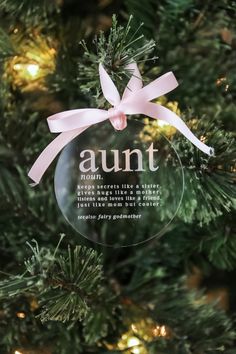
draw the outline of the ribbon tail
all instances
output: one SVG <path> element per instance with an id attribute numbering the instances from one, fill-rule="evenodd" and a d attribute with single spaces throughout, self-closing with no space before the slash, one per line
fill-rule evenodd
<path id="1" fill-rule="evenodd" d="M 31 186 L 35 186 L 35 185 L 39 184 L 40 181 L 47 169 L 61 150 L 72 140 L 77 136 L 79 135 L 90 126 L 90 125 L 85 127 L 77 129 L 70 131 L 64 132 L 59 135 L 44 149 L 35 162 L 31 168 L 28 174 L 28 176 L 32 179 L 34 183 L 31 184 Z"/>
<path id="2" fill-rule="evenodd" d="M 213 148 L 208 146 L 201 141 L 194 135 L 181 118 L 167 108 L 157 104 L 148 102 L 144 105 L 142 113 L 151 117 L 155 119 L 159 119 L 163 120 L 167 122 L 178 130 L 191 142 L 200 150 L 210 156 L 214 156 L 214 150 Z"/>

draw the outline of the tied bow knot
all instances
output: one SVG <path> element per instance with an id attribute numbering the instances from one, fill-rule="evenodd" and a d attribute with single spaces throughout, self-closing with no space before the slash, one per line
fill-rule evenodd
<path id="1" fill-rule="evenodd" d="M 101 86 L 103 94 L 106 99 L 113 107 L 107 110 L 93 108 L 87 109 L 76 109 L 57 113 L 47 118 L 50 131 L 54 133 L 60 133 L 43 151 L 39 156 L 27 175 L 35 182 L 32 185 L 38 184 L 46 170 L 61 150 L 71 141 L 92 125 L 100 123 L 109 119 L 111 123 L 116 130 L 122 130 L 126 128 L 127 124 L 127 115 L 142 114 L 155 119 L 161 119 L 173 126 L 178 130 L 199 149 L 210 156 L 214 155 L 214 149 L 208 146 L 201 141 L 194 135 L 181 118 L 167 108 L 150 101 L 171 91 L 178 86 L 178 82 L 172 72 L 168 72 L 147 85 L 143 87 L 141 75 L 136 63 L 134 62 L 126 67 L 132 74 L 131 78 L 127 85 L 121 99 L 117 89 L 114 83 L 102 65 L 99 65 L 99 73 Z"/>
<path id="2" fill-rule="evenodd" d="M 125 114 L 121 111 L 117 109 L 114 107 L 113 107 L 108 110 L 109 119 L 113 127 L 117 130 L 122 130 L 126 128 L 127 126 L 127 118 Z"/>

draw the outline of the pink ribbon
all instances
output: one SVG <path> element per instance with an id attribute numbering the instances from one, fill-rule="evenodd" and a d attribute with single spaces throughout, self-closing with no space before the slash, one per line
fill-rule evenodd
<path id="1" fill-rule="evenodd" d="M 169 72 L 163 75 L 144 87 L 142 87 L 142 77 L 135 62 L 127 66 L 128 70 L 132 71 L 132 76 L 121 98 L 115 85 L 103 66 L 99 63 L 99 69 L 100 81 L 103 94 L 106 99 L 113 107 L 108 110 L 96 109 L 78 109 L 61 112 L 53 115 L 47 118 L 49 128 L 52 133 L 60 133 L 43 151 L 39 156 L 27 175 L 35 182 L 33 186 L 39 183 L 44 173 L 60 151 L 73 139 L 94 124 L 100 123 L 109 119 L 116 130 L 123 130 L 127 125 L 127 119 L 126 115 L 141 114 L 151 117 L 151 118 L 164 120 L 177 129 L 190 141 L 199 149 L 210 156 L 214 155 L 214 149 L 206 145 L 202 142 L 193 134 L 180 117 L 173 112 L 159 104 L 150 102 L 150 101 L 171 91 L 179 85 L 173 73 Z"/>

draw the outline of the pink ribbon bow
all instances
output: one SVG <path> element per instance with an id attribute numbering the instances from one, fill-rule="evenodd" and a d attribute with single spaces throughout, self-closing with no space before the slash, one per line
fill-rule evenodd
<path id="1" fill-rule="evenodd" d="M 143 114 L 152 118 L 164 120 L 177 129 L 190 141 L 203 152 L 211 156 L 214 154 L 214 149 L 206 145 L 202 142 L 193 134 L 180 117 L 173 112 L 159 104 L 150 102 L 150 101 L 171 91 L 178 86 L 178 82 L 172 72 L 168 72 L 142 88 L 142 77 L 135 62 L 126 67 L 132 71 L 132 76 L 125 90 L 121 100 L 118 90 L 110 77 L 101 64 L 99 64 L 99 69 L 100 81 L 103 94 L 106 99 L 113 107 L 108 110 L 96 109 L 78 109 L 61 112 L 53 115 L 47 118 L 49 128 L 52 133 L 60 133 L 43 151 L 39 156 L 27 175 L 35 182 L 33 186 L 39 183 L 44 173 L 60 151 L 72 140 L 92 125 L 103 122 L 108 119 L 116 130 L 123 130 L 127 125 L 127 119 L 126 115 L 139 114 Z"/>

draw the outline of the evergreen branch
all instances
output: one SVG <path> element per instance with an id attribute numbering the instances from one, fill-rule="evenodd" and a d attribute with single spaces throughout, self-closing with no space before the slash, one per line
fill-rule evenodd
<path id="1" fill-rule="evenodd" d="M 119 90 L 123 91 L 128 79 L 132 73 L 125 67 L 134 61 L 138 61 L 141 59 L 145 59 L 154 49 L 156 43 L 152 40 L 146 41 L 143 35 L 137 35 L 142 25 L 139 26 L 136 32 L 131 33 L 131 27 L 132 15 L 130 17 L 126 27 L 118 26 L 117 21 L 115 16 L 113 16 L 113 20 L 112 27 L 107 37 L 105 35 L 102 31 L 99 36 L 95 37 L 94 43 L 96 50 L 96 52 L 89 50 L 84 40 L 80 42 L 84 50 L 84 54 L 82 60 L 79 64 L 79 75 L 78 80 L 82 81 L 80 88 L 83 93 L 89 94 L 93 93 L 99 105 L 100 87 L 98 72 L 98 67 L 99 63 L 102 63 L 116 84 Z M 153 60 L 157 58 L 154 56 Z"/>
<path id="2" fill-rule="evenodd" d="M 5 60 L 5 59 L 14 55 L 16 55 L 16 50 L 14 47 L 10 38 L 5 31 L 1 28 L 0 29 L 0 61 Z"/>
<path id="3" fill-rule="evenodd" d="M 18 185 L 17 181 L 19 178 L 19 171 L 17 171 L 17 168 L 12 168 L 12 166 L 9 166 L 9 160 L 11 161 L 11 165 L 15 158 L 13 151 L 7 145 L 3 144 L 5 140 L 0 132 L 0 167 L 1 171 L 0 178 L 0 195 L 5 198 L 5 201 L 9 203 L 13 200 L 18 203 L 21 203 L 22 199 L 22 195 L 21 192 L 22 188 Z M 14 170 L 14 174 L 12 173 Z"/>
<path id="4" fill-rule="evenodd" d="M 129 250 L 113 253 L 107 250 L 107 267 L 116 278 L 121 294 L 130 297 L 146 309 L 156 321 L 170 326 L 173 331 L 173 338 L 159 338 L 151 343 L 145 343 L 148 353 L 200 354 L 235 353 L 235 333 L 232 320 L 224 313 L 204 303 L 204 299 L 183 288 L 179 278 L 191 260 L 213 266 L 211 277 L 220 269 L 235 269 L 234 219 L 224 215 L 217 219 L 218 215 L 227 213 L 234 208 L 235 191 L 233 174 L 235 170 L 232 162 L 235 157 L 232 135 L 221 129 L 217 132 L 218 121 L 214 124 L 204 117 L 198 122 L 191 117 L 187 118 L 190 127 L 197 136 L 216 148 L 216 157 L 208 159 L 177 133 L 172 137 L 184 164 L 186 183 L 185 194 L 179 218 L 192 224 L 172 223 L 173 230 L 158 243 L 150 244 L 149 249 Z M 108 288 L 98 297 L 94 295 L 96 286 L 97 263 L 90 268 L 89 264 L 94 262 L 89 253 L 81 267 L 81 272 L 77 273 L 74 251 L 70 250 L 63 252 L 40 249 L 34 243 L 33 258 L 26 262 L 26 271 L 20 276 L 11 277 L 1 283 L 3 296 L 0 313 L 0 352 L 12 352 L 21 347 L 41 348 L 42 343 L 60 354 L 105 353 L 110 351 L 100 347 L 102 337 L 116 342 L 120 333 L 124 333 L 124 319 L 129 317 L 128 311 L 117 300 L 119 311 L 113 312 L 117 306 L 110 300 L 102 304 L 102 298 L 111 296 Z M 197 109 L 199 117 L 203 111 L 210 117 L 217 111 L 228 130 L 234 130 L 235 92 L 234 58 L 235 38 L 235 4 L 231 1 L 214 2 L 208 1 L 192 5 L 192 0 L 166 0 L 158 5 L 150 0 L 143 4 L 134 0 L 127 0 L 131 5 L 136 17 L 145 22 L 142 29 L 150 29 L 149 35 L 159 26 L 161 66 L 153 68 L 149 75 L 155 75 L 164 70 L 174 69 L 177 77 L 183 80 L 179 90 L 174 93 L 182 107 L 191 105 Z M 4 119 L 1 126 L 0 175 L 1 202 L 0 209 L 1 239 L 1 263 L 6 273 L 12 271 L 25 255 L 23 245 L 27 239 L 31 239 L 37 228 L 38 236 L 49 248 L 59 227 L 67 227 L 59 222 L 52 191 L 45 185 L 35 192 L 29 189 L 27 180 L 23 178 L 31 157 L 40 151 L 49 137 L 44 122 L 40 124 L 36 114 L 42 117 L 41 113 L 32 114 L 32 102 L 35 96 L 23 95 L 21 90 L 11 90 L 9 77 L 4 74 L 0 89 L 0 112 Z M 75 52 L 68 52 L 68 63 L 61 54 L 61 65 L 65 66 L 62 80 L 58 81 L 56 91 L 60 92 L 67 86 L 60 98 L 63 107 L 78 107 L 85 103 L 77 93 L 78 83 L 84 78 L 88 87 L 82 92 L 96 92 L 99 99 L 97 67 L 99 59 L 87 48 L 89 58 L 83 57 L 88 64 L 87 73 L 80 72 L 77 83 L 76 66 L 70 63 L 81 60 Z M 55 3 L 36 0 L 3 0 L 0 5 L 10 24 L 23 22 L 27 25 L 37 22 L 41 25 Z M 101 42 L 100 58 L 122 92 L 123 81 L 128 80 L 130 73 L 124 70 L 127 57 L 121 56 L 118 61 L 109 54 L 108 45 Z M 36 313 L 45 311 L 42 320 L 53 318 L 67 321 L 66 312 L 71 312 L 70 320 L 86 313 L 83 322 L 68 326 L 59 322 L 47 322 L 42 326 L 31 309 L 25 305 L 32 293 L 44 308 L 37 308 Z M 138 47 L 143 40 L 139 35 L 139 27 L 131 23 L 135 30 L 130 29 L 119 46 L 114 46 L 116 53 L 121 49 L 124 53 L 130 45 L 135 53 L 133 57 L 139 61 L 143 60 Z M 71 25 L 67 45 L 73 47 L 73 32 L 75 28 Z M 19 309 L 28 314 L 24 320 L 15 317 Z M 68 22 L 73 18 L 80 23 L 74 12 L 71 17 L 64 1 Z M 169 173 L 170 189 L 174 190 L 177 182 Z M 215 219 L 219 222 L 209 224 L 209 228 L 200 228 L 197 224 L 207 223 Z M 23 140 L 21 136 L 30 136 L 30 145 Z M 48 113 L 48 103 L 44 102 L 44 114 Z M 146 232 L 150 233 L 151 225 L 149 217 Z M 123 323 L 114 323 L 120 314 Z M 90 280 L 96 284 L 89 290 L 88 284 Z M 234 291 L 233 285 L 229 290 L 233 299 Z M 10 46 L 6 51 L 7 55 L 12 55 Z M 30 12 L 31 5 L 39 10 Z M 33 109 L 41 110 L 36 103 Z M 162 213 L 168 214 L 168 206 Z M 61 22 L 57 28 L 60 32 Z M 43 30 L 48 33 L 48 27 Z"/>
<path id="5" fill-rule="evenodd" d="M 161 8 L 163 17 L 168 20 L 169 24 L 175 24 L 178 19 L 180 16 L 181 14 L 183 17 L 184 12 L 185 12 L 190 9 L 193 8 L 194 2 L 193 0 L 177 0 L 179 1 L 171 0 L 167 0 L 163 6 Z M 165 14 L 168 14 L 166 17 Z"/>
<path id="6" fill-rule="evenodd" d="M 53 253 L 49 250 L 43 248 L 39 249 L 37 242 L 34 240 L 35 246 L 29 244 L 33 253 L 32 257 L 25 262 L 26 272 L 20 276 L 13 276 L 6 280 L 0 281 L 0 299 L 24 295 L 31 293 L 37 296 L 39 302 L 42 307 L 39 317 L 42 321 L 54 320 L 63 322 L 81 320 L 87 315 L 90 306 L 92 302 L 99 298 L 103 290 L 101 283 L 103 277 L 102 273 L 101 258 L 95 251 L 77 245 L 72 253 L 69 246 L 67 255 L 58 255 L 58 246 Z M 63 237 L 62 235 L 60 243 Z"/>
<path id="7" fill-rule="evenodd" d="M 159 272 L 165 274 L 166 270 L 162 270 L 163 265 L 164 263 L 169 272 L 177 273 L 187 266 L 192 268 L 192 264 L 201 269 L 205 270 L 208 274 L 212 272 L 214 278 L 221 271 L 233 271 L 236 267 L 236 240 L 234 236 L 235 232 L 235 213 L 226 215 L 225 215 L 211 222 L 207 227 L 195 226 L 194 230 L 189 228 L 189 224 L 176 223 L 175 228 L 165 236 L 165 242 L 158 244 L 156 254 L 158 254 L 158 260 Z M 149 259 L 157 257 L 154 252 Z M 140 262 L 137 254 L 136 256 L 136 262 Z M 144 254 L 148 254 L 147 250 Z M 127 259 L 127 261 L 127 267 L 129 264 Z"/>
<path id="8" fill-rule="evenodd" d="M 135 302 L 147 309 L 147 314 L 158 323 L 166 325 L 172 329 L 172 335 L 170 339 L 164 337 L 162 341 L 153 341 L 150 346 L 153 348 L 154 352 L 159 352 L 159 350 L 168 348 L 170 352 L 191 354 L 198 353 L 204 353 L 215 354 L 220 348 L 224 348 L 226 353 L 233 345 L 236 335 L 233 322 L 224 312 L 217 309 L 214 304 L 207 304 L 204 297 L 201 293 L 197 293 L 186 288 L 183 283 L 183 279 L 179 279 L 174 283 L 163 280 L 163 272 L 161 275 L 155 267 L 155 263 L 158 262 L 157 256 L 152 265 L 149 264 L 150 271 L 148 272 L 145 262 L 138 262 L 130 284 L 127 289 L 127 294 L 132 297 Z M 188 348 L 187 352 L 184 348 Z M 196 329 L 196 323 L 198 324 Z"/>
<path id="9" fill-rule="evenodd" d="M 201 230 L 198 231 L 199 235 L 199 240 L 197 248 L 196 246 L 198 252 L 202 254 L 206 255 L 212 265 L 217 269 L 227 270 L 230 271 L 236 268 L 236 240 L 234 236 L 236 228 L 235 223 L 235 217 L 234 213 L 228 217 L 220 218 L 216 224 L 210 225 L 209 230 L 204 230 L 204 232 Z"/>
<path id="10" fill-rule="evenodd" d="M 46 0 L 21 0 L 20 2 L 16 0 L 2 0 L 0 3 L 0 11 L 4 11 L 12 16 L 13 19 L 21 18 L 25 22 L 32 25 L 33 24 L 42 22 L 44 19 L 48 21 L 48 16 L 53 14 L 55 12 L 60 12 L 60 2 L 56 0 L 53 0 L 49 2 Z"/>
<path id="11" fill-rule="evenodd" d="M 170 134 L 170 138 L 181 160 L 184 170 L 184 195 L 178 213 L 178 217 L 188 223 L 194 220 L 200 225 L 207 224 L 224 213 L 234 210 L 236 194 L 235 179 L 236 157 L 235 140 L 233 134 L 218 128 L 214 120 L 210 120 L 203 116 L 200 119 L 192 118 L 193 114 L 190 110 L 181 114 L 193 133 L 208 145 L 215 148 L 215 156 L 211 157 L 201 152 L 181 134 L 177 131 L 169 127 L 163 130 L 163 134 Z M 173 187 L 169 189 L 163 188 L 162 193 L 162 199 L 168 207 L 158 211 L 158 217 L 154 210 L 153 217 L 149 212 L 149 220 L 151 216 L 154 224 L 163 220 L 167 220 L 174 212 L 177 208 L 174 195 L 176 188 L 182 189 L 182 176 L 176 156 L 173 152 L 171 145 L 167 144 L 160 134 L 160 128 L 157 121 L 149 120 L 142 131 L 141 138 L 145 141 L 154 141 L 159 150 L 166 158 L 166 168 L 159 171 L 160 178 L 165 184 Z M 154 183 L 156 177 L 150 176 L 141 176 L 143 183 Z M 174 189 L 173 175 L 170 171 L 175 172 L 175 187 Z M 149 231 L 150 225 L 143 225 L 143 228 L 148 227 Z M 140 233 L 145 232 L 145 229 L 141 228 Z M 160 220 L 157 220 L 159 215 Z"/>
<path id="12" fill-rule="evenodd" d="M 194 217 L 201 223 L 207 223 L 226 212 L 233 210 L 235 205 L 234 201 L 236 197 L 235 178 L 235 169 L 236 157 L 235 140 L 232 134 L 226 132 L 218 127 L 213 120 L 209 120 L 203 116 L 200 120 L 192 119 L 187 115 L 185 117 L 189 125 L 191 130 L 210 146 L 214 146 L 215 150 L 215 157 L 209 157 L 199 151 L 186 139 L 178 134 L 176 134 L 173 140 L 185 168 L 185 173 L 186 193 L 179 214 L 188 222 Z M 189 207 L 189 201 L 193 207 Z M 189 112 L 190 116 L 193 114 Z"/>
<path id="13" fill-rule="evenodd" d="M 149 37 L 153 37 L 153 33 L 155 32 L 156 24 L 156 20 L 157 4 L 155 0 L 147 0 L 145 1 L 145 5 L 144 7 L 142 2 L 138 2 L 135 0 L 125 0 L 124 3 L 127 9 L 128 13 L 133 15 L 134 17 L 134 27 L 137 28 L 140 21 L 143 23 L 142 32 L 148 36 Z"/>

